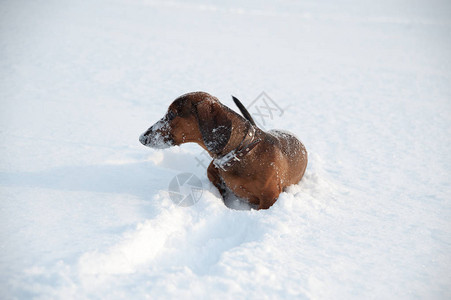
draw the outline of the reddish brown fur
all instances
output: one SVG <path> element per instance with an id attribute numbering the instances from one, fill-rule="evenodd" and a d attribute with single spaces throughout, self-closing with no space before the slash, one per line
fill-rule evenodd
<path id="1" fill-rule="evenodd" d="M 258 209 L 266 209 L 273 205 L 279 195 L 287 186 L 298 183 L 303 176 L 307 165 L 307 151 L 301 142 L 291 134 L 273 131 L 265 132 L 256 127 L 255 137 L 261 140 L 253 150 L 246 155 L 230 169 L 226 171 L 218 168 L 211 162 L 207 171 L 208 178 L 218 189 L 223 197 L 226 191 L 225 185 L 237 196 L 247 199 L 253 204 L 258 205 Z M 214 158 L 227 153 L 238 147 L 243 140 L 250 125 L 249 121 L 220 103 L 215 97 L 203 92 L 197 92 L 184 95 L 175 100 L 169 107 L 168 112 L 162 120 L 166 120 L 169 125 L 164 128 L 153 129 L 155 125 L 150 128 L 143 136 L 151 140 L 153 135 L 157 134 L 168 137 L 172 145 L 179 145 L 184 143 L 193 142 L 198 144 L 207 151 Z M 146 144 L 152 148 L 152 140 Z M 171 119 L 168 115 L 175 116 Z"/>

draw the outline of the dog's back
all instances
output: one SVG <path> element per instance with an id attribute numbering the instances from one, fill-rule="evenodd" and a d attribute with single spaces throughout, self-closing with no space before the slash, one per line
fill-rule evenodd
<path id="1" fill-rule="evenodd" d="M 278 157 L 280 164 L 285 165 L 285 173 L 280 175 L 284 180 L 284 187 L 298 183 L 304 174 L 306 169 L 308 159 L 305 147 L 296 136 L 289 132 L 280 130 L 271 130 L 266 133 L 268 142 L 274 145 L 281 153 L 280 157 Z"/>
<path id="2" fill-rule="evenodd" d="M 263 144 L 274 146 L 272 147 L 264 147 L 267 149 L 275 148 L 275 152 L 272 158 L 277 161 L 274 165 L 275 169 L 280 169 L 278 176 L 282 189 L 292 184 L 297 184 L 303 176 L 305 172 L 307 164 L 307 152 L 304 146 L 296 136 L 289 132 L 281 130 L 272 130 L 265 132 L 260 129 L 259 130 L 264 137 Z M 232 96 L 235 103 L 245 118 L 255 127 L 257 127 L 251 115 L 240 101 L 236 97 Z M 261 157 L 266 157 L 264 153 Z"/>

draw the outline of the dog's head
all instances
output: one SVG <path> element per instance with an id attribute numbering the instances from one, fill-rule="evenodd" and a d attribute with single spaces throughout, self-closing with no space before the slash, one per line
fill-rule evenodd
<path id="1" fill-rule="evenodd" d="M 211 153 L 219 153 L 226 145 L 229 140 L 231 133 L 231 127 L 230 110 L 221 104 L 218 99 L 204 92 L 196 92 L 183 95 L 173 101 L 164 117 L 157 122 L 141 135 L 139 139 L 142 144 L 149 147 L 161 149 L 190 142 L 194 142 L 199 144 Z"/>

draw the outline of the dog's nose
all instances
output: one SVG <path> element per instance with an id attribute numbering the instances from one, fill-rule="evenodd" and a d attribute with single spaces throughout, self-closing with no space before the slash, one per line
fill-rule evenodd
<path id="1" fill-rule="evenodd" d="M 170 133 L 170 129 L 168 123 L 163 119 L 156 123 L 141 135 L 139 139 L 141 143 L 145 146 L 152 148 L 158 149 L 162 149 L 170 147 L 174 145 L 174 142 L 172 138 Z"/>
<path id="2" fill-rule="evenodd" d="M 146 133 L 144 133 L 140 135 L 139 140 L 143 145 L 146 145 L 148 142 L 148 137 L 144 134 Z"/>

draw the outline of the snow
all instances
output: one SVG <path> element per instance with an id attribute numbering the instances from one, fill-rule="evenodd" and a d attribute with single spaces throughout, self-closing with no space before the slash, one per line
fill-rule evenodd
<path id="1" fill-rule="evenodd" d="M 173 146 L 172 142 L 169 136 L 168 137 L 168 132 L 170 132 L 170 127 L 168 121 L 163 119 L 157 122 L 148 129 L 147 131 L 140 135 L 139 140 L 142 144 L 148 147 L 159 149 L 165 149 Z"/>
<path id="2" fill-rule="evenodd" d="M 406 299 L 449 299 L 451 278 L 451 160 L 449 148 L 451 141 L 451 4 L 442 0 L 324 1 L 251 0 L 246 2 L 126 0 L 62 1 L 27 1 L 2 1 L 0 12 L 0 97 L 2 107 L 0 121 L 0 294 L 2 299 L 88 299 L 197 298 Z M 265 129 L 284 129 L 297 135 L 307 148 L 310 160 L 303 181 L 289 188 L 268 211 L 251 210 L 233 199 L 225 206 L 217 190 L 209 184 L 205 171 L 210 161 L 200 147 L 190 144 L 158 151 L 144 147 L 138 140 L 140 133 L 164 116 L 170 103 L 180 95 L 199 89 L 210 93 L 237 112 L 230 95 L 265 112 L 264 100 L 253 102 L 263 91 L 284 111 L 266 118 Z M 174 205 L 167 187 L 176 175 L 189 172 L 196 175 L 204 187 L 196 205 L 187 207 Z M 256 122 L 262 119 L 250 110 Z"/>

